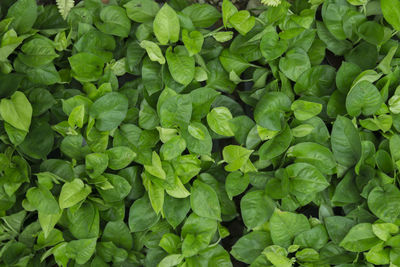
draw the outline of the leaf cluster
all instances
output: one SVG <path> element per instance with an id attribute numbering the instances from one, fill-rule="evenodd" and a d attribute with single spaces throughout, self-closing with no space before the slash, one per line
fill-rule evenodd
<path id="1" fill-rule="evenodd" d="M 110 0 L 107 5 L 100 0 L 84 0 L 75 5 L 71 0 L 57 1 L 57 5 L 38 5 L 35 0 L 1 0 L 0 8 L 0 266 L 138 266 L 223 267 L 247 265 L 253 267 L 400 266 L 400 197 L 399 182 L 400 160 L 400 55 L 400 0 L 307 0 L 260 2 L 248 10 L 240 10 L 228 0 L 223 1 L 221 11 L 209 4 L 194 4 L 184 0 L 170 0 L 163 4 L 150 0 Z"/>

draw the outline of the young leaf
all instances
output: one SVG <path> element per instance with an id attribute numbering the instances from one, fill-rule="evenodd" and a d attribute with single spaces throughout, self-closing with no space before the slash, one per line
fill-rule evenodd
<path id="1" fill-rule="evenodd" d="M 61 209 L 63 209 L 71 207 L 83 200 L 91 193 L 91 188 L 87 185 L 85 185 L 81 179 L 75 179 L 71 182 L 65 183 L 62 188 L 61 191 L 59 199 L 59 204 Z"/>
<path id="2" fill-rule="evenodd" d="M 165 45 L 169 42 L 175 43 L 179 40 L 180 26 L 179 18 L 174 10 L 168 4 L 164 4 L 162 8 L 158 11 L 153 23 L 153 27 L 154 33 L 159 42 L 163 45 Z"/>
<path id="3" fill-rule="evenodd" d="M 0 114 L 3 119 L 12 126 L 18 129 L 28 132 L 31 123 L 32 113 L 32 107 L 29 101 L 23 93 L 18 91 L 12 95 L 10 100 L 3 98 L 0 103 Z"/>
<path id="4" fill-rule="evenodd" d="M 70 11 L 74 6 L 75 5 L 74 0 L 56 0 L 56 3 L 59 11 L 64 20 L 66 19 Z"/>

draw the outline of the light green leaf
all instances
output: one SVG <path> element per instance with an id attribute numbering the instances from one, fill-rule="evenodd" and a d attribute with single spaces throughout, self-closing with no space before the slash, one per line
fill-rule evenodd
<path id="1" fill-rule="evenodd" d="M 245 165 L 249 159 L 250 156 L 253 152 L 253 150 L 249 150 L 243 147 L 235 145 L 229 145 L 223 148 L 223 158 L 226 163 L 228 163 L 229 164 L 225 166 L 225 170 L 231 172 L 238 170 L 245 166 Z"/>
<path id="2" fill-rule="evenodd" d="M 236 12 L 237 14 L 238 10 L 234 4 L 229 0 L 223 0 L 222 7 L 222 13 L 223 23 L 225 27 L 231 27 L 230 23 L 229 22 L 230 17 L 232 17 Z"/>
<path id="3" fill-rule="evenodd" d="M 189 53 L 189 56 L 192 56 L 200 52 L 202 48 L 204 40 L 203 34 L 202 34 L 198 31 L 193 31 L 189 33 L 186 29 L 182 29 L 182 40 L 186 48 Z"/>
<path id="4" fill-rule="evenodd" d="M 355 252 L 361 252 L 366 251 L 370 249 L 380 242 L 373 232 L 371 223 L 360 223 L 351 228 L 349 232 L 340 243 L 340 246 L 350 251 Z"/>
<path id="5" fill-rule="evenodd" d="M 159 46 L 155 43 L 151 41 L 145 40 L 143 40 L 140 44 L 141 47 L 145 49 L 150 59 L 150 60 L 159 62 L 161 64 L 165 64 L 165 59 Z"/>
<path id="6" fill-rule="evenodd" d="M 364 116 L 372 115 L 379 110 L 383 102 L 380 93 L 376 87 L 371 83 L 365 80 L 359 82 L 352 87 L 348 94 L 346 98 L 346 108 L 349 115 L 354 116 L 358 116 L 361 114 L 366 115 Z"/>
<path id="7" fill-rule="evenodd" d="M 158 12 L 154 19 L 153 26 L 154 33 L 159 42 L 163 45 L 165 45 L 169 42 L 175 43 L 179 40 L 180 26 L 179 19 L 174 9 L 171 8 L 168 4 L 164 4 L 162 8 Z"/>
<path id="8" fill-rule="evenodd" d="M 73 182 L 68 182 L 64 184 L 61 190 L 59 201 L 60 208 L 63 209 L 71 207 L 78 203 L 82 201 L 91 193 L 91 189 L 90 186 L 84 184 L 82 180 L 78 178 L 77 178 L 72 181 Z"/>
<path id="9" fill-rule="evenodd" d="M 385 20 L 391 24 L 395 30 L 400 31 L 400 1 L 398 0 L 381 0 L 381 9 Z"/>
<path id="10" fill-rule="evenodd" d="M 74 6 L 74 0 L 56 0 L 57 7 L 60 13 L 64 20 L 66 19 L 70 11 Z"/>
<path id="11" fill-rule="evenodd" d="M 282 211 L 276 208 L 270 220 L 270 225 L 271 237 L 274 243 L 285 248 L 289 247 L 292 243 L 293 238 L 299 234 L 310 229 L 310 225 L 306 217 L 302 214 L 298 214 L 290 212 Z"/>
<path id="12" fill-rule="evenodd" d="M 161 160 L 157 153 L 154 150 L 152 153 L 152 165 L 144 165 L 145 170 L 151 174 L 152 175 L 157 177 L 161 179 L 166 179 L 166 174 L 162 167 Z"/>
<path id="13" fill-rule="evenodd" d="M 233 119 L 232 115 L 229 109 L 225 107 L 217 107 L 213 109 L 212 109 L 210 113 L 208 113 L 207 117 L 207 121 L 209 126 L 212 130 L 218 134 L 225 136 L 234 136 L 234 133 L 231 127 L 230 121 Z"/>
<path id="14" fill-rule="evenodd" d="M 28 132 L 31 123 L 32 111 L 32 107 L 29 101 L 23 93 L 18 91 L 11 96 L 11 99 L 7 99 L 3 98 L 0 103 L 0 114 L 4 121 L 5 121 L 15 128 Z"/>
<path id="15" fill-rule="evenodd" d="M 220 205 L 217 194 L 211 186 L 200 181 L 196 180 L 193 185 L 191 190 L 190 201 L 192 209 L 196 214 L 202 217 L 208 218 L 210 219 L 221 220 L 221 210 Z"/>
<path id="16" fill-rule="evenodd" d="M 229 22 L 241 35 L 245 35 L 254 27 L 255 23 L 255 17 L 251 16 L 250 12 L 247 10 L 242 10 L 235 13 L 230 16 L 228 20 Z"/>
<path id="17" fill-rule="evenodd" d="M 297 119 L 302 121 L 307 120 L 319 114 L 322 110 L 322 104 L 318 103 L 301 100 L 297 100 L 293 102 L 291 106 L 291 110 L 294 111 L 294 114 Z"/>
<path id="18" fill-rule="evenodd" d="M 368 196 L 368 206 L 370 209 L 377 217 L 386 222 L 395 222 L 400 214 L 400 190 L 395 186 L 390 184 L 386 184 L 383 188 L 378 186 L 371 190 Z"/>
<path id="19" fill-rule="evenodd" d="M 310 164 L 306 163 L 295 163 L 286 167 L 286 171 L 289 177 L 290 183 L 290 188 L 291 192 L 297 195 L 301 195 L 303 194 L 307 195 L 319 192 L 323 190 L 329 186 L 329 183 L 319 170 L 314 166 Z"/>
<path id="20" fill-rule="evenodd" d="M 130 149 L 129 147 L 121 146 L 116 146 L 112 148 L 111 148 L 106 151 L 106 153 L 108 157 L 108 167 L 113 170 L 117 170 L 122 169 L 128 166 L 133 160 L 136 156 L 137 154 Z"/>

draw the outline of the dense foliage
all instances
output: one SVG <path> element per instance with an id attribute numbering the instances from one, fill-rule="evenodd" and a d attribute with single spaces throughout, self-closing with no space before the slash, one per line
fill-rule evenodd
<path id="1" fill-rule="evenodd" d="M 57 5 L 38 5 L 35 0 L 0 0 L 0 266 L 154 266 L 209 267 L 248 266 L 257 267 L 400 266 L 400 198 L 399 181 L 400 159 L 400 44 L 400 0 L 298 0 L 292 1 L 264 0 L 250 10 L 239 10 L 228 0 L 223 0 L 222 11 L 208 4 L 191 4 L 185 0 L 171 0 L 164 4 L 149 0 L 112 0 L 106 5 L 101 0 L 57 1 Z"/>

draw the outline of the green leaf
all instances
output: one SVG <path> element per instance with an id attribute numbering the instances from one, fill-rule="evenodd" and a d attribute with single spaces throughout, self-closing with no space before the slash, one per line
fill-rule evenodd
<path id="1" fill-rule="evenodd" d="M 17 47 L 23 42 L 24 38 L 21 36 L 18 37 L 16 31 L 13 29 L 9 29 L 2 37 L 2 44 L 0 47 L 0 60 L 5 61 L 7 61 L 8 56 L 10 56 Z M 8 74 L 8 77 L 11 77 L 10 74 Z"/>
<path id="2" fill-rule="evenodd" d="M 103 73 L 104 61 L 101 57 L 90 53 L 85 52 L 81 52 L 72 56 L 68 58 L 68 60 L 71 66 L 72 76 L 76 79 L 81 82 L 88 82 L 95 81 L 99 79 Z"/>
<path id="3" fill-rule="evenodd" d="M 287 152 L 287 157 L 295 157 L 295 162 L 302 162 L 309 163 L 313 165 L 319 169 L 319 171 L 325 174 L 333 174 L 336 170 L 336 164 L 335 159 L 332 152 L 326 147 L 316 143 L 308 142 L 303 142 L 289 148 Z"/>
<path id="4" fill-rule="evenodd" d="M 165 143 L 162 146 L 160 150 L 160 154 L 163 160 L 171 160 L 181 155 L 182 153 L 186 148 L 186 141 L 180 136 L 174 136 L 169 140 Z"/>
<path id="5" fill-rule="evenodd" d="M 59 201 L 60 208 L 63 209 L 71 207 L 86 199 L 86 198 L 91 192 L 91 188 L 87 185 L 84 184 L 82 180 L 77 178 L 70 182 L 64 184 L 61 190 Z"/>
<path id="6" fill-rule="evenodd" d="M 386 30 L 389 36 L 390 30 L 387 28 L 376 22 L 372 21 L 367 21 L 358 26 L 358 31 L 359 35 L 366 41 L 374 45 L 378 46 L 383 44 L 387 39 L 385 36 L 385 32 Z"/>
<path id="7" fill-rule="evenodd" d="M 161 127 L 170 128 L 178 126 L 184 127 L 189 124 L 191 118 L 192 112 L 192 106 L 191 97 L 188 95 L 173 95 L 175 96 L 168 97 L 161 105 L 159 109 L 159 114 Z"/>
<path id="8" fill-rule="evenodd" d="M 187 218 L 182 228 L 181 237 L 183 238 L 182 249 L 182 253 L 185 257 L 189 257 L 193 256 L 197 254 L 202 250 L 208 247 L 211 240 L 217 230 L 217 220 L 197 216 L 194 212 Z"/>
<path id="9" fill-rule="evenodd" d="M 297 245 L 301 246 L 299 247 L 305 248 L 307 247 L 315 249 L 317 251 L 321 249 L 329 240 L 329 238 L 327 232 L 325 228 L 322 224 L 319 224 L 311 229 L 301 233 L 295 237 L 293 244 Z"/>
<path id="10" fill-rule="evenodd" d="M 222 5 L 222 13 L 223 23 L 225 27 L 231 27 L 230 23 L 229 22 L 229 18 L 233 15 L 238 12 L 238 10 L 234 4 L 229 0 L 223 0 Z"/>
<path id="11" fill-rule="evenodd" d="M 39 212 L 38 214 L 38 218 L 39 222 L 44 234 L 44 236 L 46 239 L 48 235 L 49 236 L 51 232 L 54 228 L 57 222 L 58 222 L 62 215 L 62 210 L 59 210 L 59 212 L 55 214 L 50 214 Z"/>
<path id="12" fill-rule="evenodd" d="M 128 181 L 124 178 L 118 175 L 110 174 L 104 174 L 104 176 L 111 185 L 111 188 L 101 189 L 102 188 L 97 188 L 97 190 L 100 194 L 104 201 L 109 202 L 115 202 L 120 201 L 126 197 L 130 192 L 131 190 L 131 186 Z"/>
<path id="13" fill-rule="evenodd" d="M 199 53 L 201 51 L 203 44 L 204 40 L 204 36 L 198 31 L 193 31 L 189 33 L 186 29 L 182 29 L 182 40 L 186 48 L 189 53 L 189 57 Z"/>
<path id="14" fill-rule="evenodd" d="M 144 165 L 146 171 L 150 173 L 152 175 L 161 179 L 166 179 L 166 174 L 162 167 L 161 160 L 157 153 L 154 150 L 152 153 L 152 164 L 150 165 Z"/>
<path id="15" fill-rule="evenodd" d="M 193 23 L 194 26 L 198 28 L 207 28 L 211 26 L 222 17 L 221 16 L 220 12 L 212 5 L 208 4 L 199 4 L 195 3 L 188 6 L 182 10 L 182 13 L 188 16 Z"/>
<path id="16" fill-rule="evenodd" d="M 110 92 L 95 101 L 90 109 L 90 114 L 96 121 L 96 128 L 100 131 L 108 131 L 117 128 L 120 123 L 125 119 L 128 109 L 128 102 L 127 98 L 123 95 L 119 93 L 115 92 Z"/>
<path id="17" fill-rule="evenodd" d="M 200 127 L 199 127 L 194 124 L 190 124 L 188 127 L 188 131 L 191 136 L 199 140 L 204 140 L 205 138 L 205 134 Z"/>
<path id="18" fill-rule="evenodd" d="M 69 256 L 73 258 L 79 264 L 85 264 L 91 257 L 94 253 L 96 248 L 96 242 L 97 238 L 93 238 L 89 239 L 85 239 L 75 240 L 68 242 L 66 250 Z"/>
<path id="19" fill-rule="evenodd" d="M 160 8 L 159 9 L 159 4 L 152 0 L 132 0 L 128 2 L 123 6 L 126 8 L 127 15 L 131 20 L 142 23 L 152 21 L 158 12 Z"/>
<path id="20" fill-rule="evenodd" d="M 339 40 L 343 40 L 346 39 L 346 36 L 343 29 L 343 25 L 342 18 L 348 10 L 349 8 L 349 4 L 345 1 L 328 1 L 323 5 L 322 12 L 322 17 L 325 24 L 328 29 L 335 38 Z"/>
<path id="21" fill-rule="evenodd" d="M 69 230 L 75 238 L 80 239 L 90 238 L 97 237 L 99 234 L 100 225 L 99 220 L 99 212 L 97 208 L 90 201 L 85 201 L 77 210 L 71 209 L 67 210 L 66 214 L 68 221 L 68 228 Z"/>
<path id="22" fill-rule="evenodd" d="M 348 233 L 341 242 L 340 245 L 347 250 L 354 252 L 361 252 L 366 251 L 370 249 L 380 242 L 378 238 L 374 234 L 372 230 L 372 225 L 369 223 L 361 223 L 352 227 Z"/>
<path id="23" fill-rule="evenodd" d="M 271 238 L 268 232 L 262 231 L 253 231 L 243 236 L 236 242 L 232 248 L 231 253 L 233 257 L 240 261 L 250 264 L 259 256 L 266 246 L 272 244 Z"/>
<path id="24" fill-rule="evenodd" d="M 179 246 L 181 245 L 181 241 L 180 237 L 172 233 L 167 233 L 163 235 L 159 243 L 160 248 L 161 247 L 170 254 L 173 254 L 178 252 L 179 250 Z"/>
<path id="25" fill-rule="evenodd" d="M 196 122 L 192 122 L 189 127 L 191 127 L 191 132 L 190 134 L 189 129 L 183 129 L 182 132 L 182 137 L 185 139 L 187 147 L 190 152 L 195 153 L 202 155 L 207 155 L 211 154 L 212 146 L 212 139 L 207 128 L 202 123 Z M 201 130 L 201 139 L 197 138 L 200 136 L 195 137 L 192 134 L 193 127 L 197 128 L 196 132 L 200 132 Z"/>
<path id="26" fill-rule="evenodd" d="M 358 203 L 360 200 L 360 193 L 358 189 L 357 188 L 355 181 L 355 176 L 351 171 L 346 173 L 346 174 L 340 181 L 337 185 L 334 193 L 332 199 L 332 203 L 333 203 L 338 206 L 343 206 L 347 204 Z"/>
<path id="27" fill-rule="evenodd" d="M 224 69 L 229 73 L 233 71 L 236 75 L 240 76 L 247 68 L 251 66 L 251 64 L 244 59 L 241 55 L 235 54 L 231 51 L 227 49 L 224 49 L 219 57 L 220 62 Z"/>
<path id="28" fill-rule="evenodd" d="M 113 170 L 117 170 L 122 169 L 128 166 L 133 160 L 136 156 L 137 154 L 130 149 L 130 148 L 122 146 L 118 146 L 120 147 L 114 147 L 106 151 L 106 153 L 108 157 L 108 167 Z"/>
<path id="29" fill-rule="evenodd" d="M 195 181 L 191 190 L 190 202 L 193 211 L 198 215 L 202 217 L 218 220 L 221 220 L 221 210 L 217 194 L 212 187 L 204 183 L 199 181 Z"/>
<path id="30" fill-rule="evenodd" d="M 164 211 L 166 219 L 170 225 L 174 228 L 175 228 L 186 218 L 187 214 L 190 210 L 190 202 L 189 198 L 185 198 L 181 199 L 174 198 L 168 195 L 166 195 L 164 201 L 163 211 Z"/>
<path id="31" fill-rule="evenodd" d="M 372 226 L 373 231 L 375 235 L 379 238 L 384 241 L 388 241 L 392 236 L 392 234 L 395 234 L 399 232 L 399 227 L 396 225 L 392 223 L 374 223 Z"/>
<path id="32" fill-rule="evenodd" d="M 361 156 L 361 143 L 359 133 L 350 120 L 344 117 L 338 116 L 335 122 L 334 122 L 331 136 L 331 140 L 332 150 L 337 162 L 342 165 L 348 167 L 353 166 L 357 163 Z"/>
<path id="33" fill-rule="evenodd" d="M 325 219 L 325 223 L 328 234 L 330 238 L 334 243 L 339 244 L 347 234 L 350 230 L 356 223 L 356 222 L 349 218 L 340 216 L 331 216 L 326 218 Z"/>
<path id="34" fill-rule="evenodd" d="M 380 244 L 378 244 L 372 248 L 366 253 L 364 253 L 365 256 L 368 262 L 372 263 L 376 265 L 382 265 L 389 264 L 390 262 L 390 257 L 389 252 L 390 254 L 390 249 L 388 248 L 384 248 L 384 244 L 382 243 Z"/>
<path id="35" fill-rule="evenodd" d="M 311 68 L 302 73 L 298 78 L 294 87 L 294 91 L 298 94 L 302 94 L 306 95 L 322 97 L 323 96 L 332 94 L 332 89 L 334 85 L 335 75 L 335 70 L 333 67 L 326 65 L 318 65 Z"/>
<path id="36" fill-rule="evenodd" d="M 38 14 L 38 10 L 37 4 L 35 0 L 19 0 L 14 2 L 14 4 L 9 7 L 7 14 L 7 18 L 12 18 L 12 27 L 20 34 L 26 33 L 31 30 L 37 18 Z"/>
<path id="37" fill-rule="evenodd" d="M 130 208 L 129 213 L 129 227 L 132 232 L 136 232 L 143 231 L 148 229 L 157 223 L 159 219 L 159 215 L 155 213 L 147 196 L 145 193 L 145 196 L 135 201 Z"/>
<path id="38" fill-rule="evenodd" d="M 312 102 L 301 100 L 297 100 L 292 103 L 291 108 L 293 112 L 294 110 L 294 114 L 297 119 L 302 121 L 307 120 L 319 114 L 322 110 L 322 105 L 319 103 Z"/>
<path id="39" fill-rule="evenodd" d="M 155 129 L 159 124 L 159 119 L 156 112 L 148 103 L 144 98 L 140 106 L 139 115 L 139 126 L 144 129 L 149 130 Z"/>
<path id="40" fill-rule="evenodd" d="M 212 34 L 213 37 L 216 41 L 221 42 L 226 42 L 232 39 L 233 37 L 233 32 L 231 31 L 225 31 L 223 32 L 217 32 Z"/>
<path id="41" fill-rule="evenodd" d="M 288 46 L 288 41 L 284 39 L 279 39 L 279 36 L 275 29 L 272 26 L 267 28 L 267 29 L 262 37 L 260 44 L 260 49 L 262 54 L 266 60 L 273 60 L 279 57 L 287 50 Z"/>
<path id="42" fill-rule="evenodd" d="M 101 31 L 107 34 L 113 35 L 121 37 L 128 37 L 131 27 L 131 23 L 124 9 L 120 7 L 116 6 L 109 5 L 101 9 L 100 14 L 101 24 L 100 22 L 96 23 L 96 27 Z"/>
<path id="43" fill-rule="evenodd" d="M 56 2 L 59 12 L 65 21 L 70 11 L 74 6 L 75 5 L 74 0 L 57 0 Z"/>
<path id="44" fill-rule="evenodd" d="M 231 136 L 235 135 L 231 127 L 230 122 L 233 118 L 231 113 L 229 109 L 225 107 L 218 107 L 213 109 L 212 109 L 210 113 L 208 113 L 207 117 L 207 121 L 209 126 L 212 130 L 218 134 L 225 136 Z"/>
<path id="45" fill-rule="evenodd" d="M 249 159 L 250 156 L 253 152 L 253 150 L 249 150 L 243 147 L 234 145 L 229 145 L 223 148 L 223 158 L 226 163 L 229 163 L 225 166 L 225 170 L 231 172 L 238 170 L 243 168 Z"/>
<path id="46" fill-rule="evenodd" d="M 130 250 L 132 246 L 132 237 L 129 229 L 127 225 L 122 221 L 112 221 L 108 222 L 104 229 L 104 231 L 102 237 L 102 241 L 111 241 L 118 246 L 122 247 L 128 250 Z"/>
<path id="47" fill-rule="evenodd" d="M 256 228 L 262 225 L 269 220 L 274 212 L 276 206 L 273 200 L 268 197 L 262 190 L 257 190 L 247 193 L 241 200 L 240 205 L 243 221 L 247 228 L 252 229 Z"/>
<path id="48" fill-rule="evenodd" d="M 144 40 L 140 43 L 140 47 L 144 48 L 146 51 L 150 59 L 150 60 L 159 62 L 161 64 L 165 64 L 165 59 L 159 46 L 155 43 L 151 41 L 145 40 Z"/>
<path id="49" fill-rule="evenodd" d="M 180 254 L 171 254 L 162 259 L 160 263 L 156 266 L 160 267 L 164 267 L 175 266 L 181 263 L 184 257 Z"/>
<path id="50" fill-rule="evenodd" d="M 298 214 L 289 212 L 281 211 L 276 208 L 270 220 L 271 237 L 274 243 L 283 247 L 287 248 L 291 243 L 294 237 L 301 233 L 310 229 L 310 225 L 306 217 L 302 214 Z"/>
<path id="51" fill-rule="evenodd" d="M 383 188 L 378 186 L 371 190 L 368 196 L 368 206 L 370 209 L 377 217 L 386 222 L 395 222 L 400 214 L 400 190 L 393 185 L 387 183 Z"/>
<path id="52" fill-rule="evenodd" d="M 381 7 L 382 13 L 386 21 L 390 23 L 393 27 L 395 30 L 399 31 L 400 29 L 400 1 L 398 0 L 382 0 L 381 3 Z"/>
<path id="53" fill-rule="evenodd" d="M 371 83 L 367 81 L 360 81 L 351 88 L 346 98 L 346 108 L 349 115 L 354 116 L 358 116 L 362 114 L 366 116 L 371 115 L 378 111 L 381 106 L 383 102 L 380 93 L 376 87 Z"/>
<path id="54" fill-rule="evenodd" d="M 259 149 L 259 151 L 260 159 L 265 160 L 270 160 L 281 155 L 282 154 L 288 149 L 292 141 L 292 134 L 290 129 L 287 125 L 280 133 L 264 143 Z"/>
<path id="55" fill-rule="evenodd" d="M 288 51 L 287 50 L 285 57 L 282 57 L 279 61 L 279 68 L 289 79 L 293 81 L 297 81 L 297 80 L 303 72 L 307 71 L 311 66 L 309 58 L 307 54 L 303 49 L 299 48 L 294 48 Z"/>
<path id="56" fill-rule="evenodd" d="M 229 17 L 228 22 L 242 35 L 246 35 L 255 25 L 255 17 L 251 16 L 250 12 L 246 10 L 242 10 L 238 12 Z"/>
<path id="57" fill-rule="evenodd" d="M 172 47 L 169 47 L 166 52 L 166 56 L 169 70 L 172 76 L 175 81 L 186 86 L 193 80 L 195 73 L 195 62 L 194 58 L 189 56 L 185 48 L 178 45 L 172 52 Z"/>
<path id="58" fill-rule="evenodd" d="M 175 43 L 179 40 L 180 26 L 179 18 L 174 10 L 168 4 L 164 4 L 162 8 L 158 11 L 153 23 L 153 27 L 154 33 L 159 42 L 163 45 L 165 45 L 169 42 Z"/>
<path id="59" fill-rule="evenodd" d="M 32 113 L 32 107 L 29 101 L 23 93 L 18 91 L 11 96 L 11 99 L 7 99 L 3 98 L 0 103 L 0 114 L 4 121 L 8 123 L 12 126 L 18 129 L 28 132 L 31 123 Z"/>
<path id="60" fill-rule="evenodd" d="M 50 64 L 54 59 L 58 57 L 58 55 L 55 51 L 55 46 L 53 42 L 49 39 L 42 37 L 38 38 L 35 38 L 25 43 L 21 48 L 23 53 L 19 53 L 18 58 L 25 64 L 31 67 L 39 67 Z"/>
<path id="61" fill-rule="evenodd" d="M 255 107 L 254 116 L 255 121 L 261 126 L 270 130 L 278 131 L 282 129 L 283 123 L 284 113 L 290 110 L 291 101 L 288 96 L 281 92 L 268 92 L 262 97 Z"/>
<path id="62" fill-rule="evenodd" d="M 310 164 L 306 163 L 294 163 L 285 168 L 288 175 L 290 183 L 290 189 L 293 194 L 298 195 L 305 194 L 307 195 L 319 192 L 323 190 L 329 186 L 329 183 L 319 170 L 314 166 Z"/>
<path id="63" fill-rule="evenodd" d="M 273 245 L 272 246 L 268 246 L 263 252 L 263 256 L 264 254 L 268 260 L 275 266 L 289 267 L 292 266 L 292 262 L 287 257 L 287 251 L 283 248 L 279 246 Z"/>
<path id="64" fill-rule="evenodd" d="M 226 191 L 229 198 L 232 199 L 233 197 L 238 195 L 244 192 L 248 186 L 250 181 L 250 177 L 246 174 L 242 174 L 241 172 L 237 171 L 228 174 L 227 178 L 226 176 L 225 187 Z"/>
<path id="65" fill-rule="evenodd" d="M 58 214 L 59 210 L 59 206 L 57 202 L 52 194 L 47 188 L 41 186 L 39 187 L 34 187 L 30 188 L 27 192 L 26 197 L 30 204 L 41 213 L 48 214 Z"/>
<path id="66" fill-rule="evenodd" d="M 85 156 L 85 167 L 88 174 L 91 178 L 94 178 L 102 174 L 106 169 L 108 165 L 109 159 L 107 154 L 103 153 L 92 153 Z"/>

